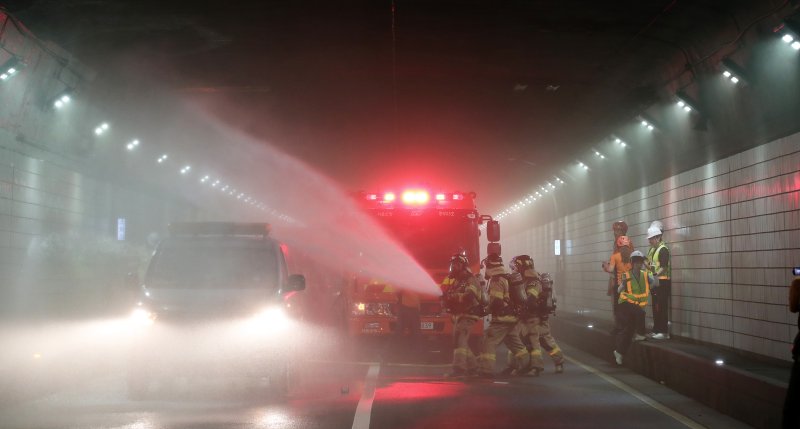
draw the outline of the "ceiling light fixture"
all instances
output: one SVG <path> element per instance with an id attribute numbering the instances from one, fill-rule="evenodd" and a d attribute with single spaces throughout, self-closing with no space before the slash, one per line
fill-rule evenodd
<path id="1" fill-rule="evenodd" d="M 110 129 L 110 127 L 108 123 L 102 123 L 96 127 L 94 131 L 95 135 L 99 135 L 98 136 L 103 134 Z"/>
<path id="2" fill-rule="evenodd" d="M 722 73 L 725 78 L 734 84 L 741 82 L 746 83 L 747 79 L 745 79 L 743 70 L 738 64 L 727 58 L 722 60 L 721 64 L 722 64 L 723 71 Z"/>
<path id="3" fill-rule="evenodd" d="M 59 94 L 54 98 L 53 105 L 56 109 L 60 109 L 66 106 L 71 103 L 72 99 L 72 91 L 66 90 Z"/>
<path id="4" fill-rule="evenodd" d="M 6 81 L 19 72 L 20 69 L 24 67 L 24 64 L 20 62 L 17 57 L 12 57 L 3 64 L 0 68 L 0 81 Z"/>
<path id="5" fill-rule="evenodd" d="M 796 51 L 800 50 L 800 32 L 797 27 L 791 22 L 785 22 L 774 30 L 775 33 L 781 36 L 781 40 Z"/>

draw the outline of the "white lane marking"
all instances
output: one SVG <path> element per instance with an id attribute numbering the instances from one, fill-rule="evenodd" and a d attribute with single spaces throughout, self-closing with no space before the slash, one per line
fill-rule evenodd
<path id="1" fill-rule="evenodd" d="M 334 360 L 312 359 L 308 359 L 303 362 L 319 364 L 324 364 L 331 365 L 329 364 L 352 365 L 358 365 L 365 366 L 380 365 L 380 362 L 372 361 L 350 361 Z"/>
<path id="2" fill-rule="evenodd" d="M 370 366 L 365 379 L 364 390 L 356 409 L 354 420 L 352 428 L 355 429 L 369 429 L 371 414 L 371 410 L 374 399 L 375 391 L 377 383 L 377 377 L 379 372 L 380 366 L 379 364 L 374 364 Z"/>
<path id="3" fill-rule="evenodd" d="M 669 408 L 631 387 L 603 373 L 588 365 L 582 363 L 570 357 L 565 357 L 565 359 L 577 365 L 599 377 L 618 388 L 628 393 L 646 404 L 692 429 L 705 429 L 705 426 L 701 425 L 687 417 Z"/>
<path id="4" fill-rule="evenodd" d="M 331 360 L 309 359 L 304 362 L 319 364 L 330 364 L 353 365 L 368 366 L 377 365 L 381 365 L 381 362 L 367 361 L 347 361 Z M 452 364 L 431 364 L 399 363 L 383 363 L 382 365 L 386 367 L 404 367 L 427 368 L 448 368 L 452 367 Z"/>

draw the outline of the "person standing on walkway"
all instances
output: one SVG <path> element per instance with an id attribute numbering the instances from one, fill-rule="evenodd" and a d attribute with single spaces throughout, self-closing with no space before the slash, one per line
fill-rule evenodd
<path id="1" fill-rule="evenodd" d="M 653 277 L 657 278 L 659 282 L 659 287 L 653 290 L 653 315 L 654 323 L 652 339 L 669 339 L 669 324 L 671 293 L 671 268 L 670 251 L 666 244 L 662 239 L 663 233 L 661 229 L 656 225 L 651 225 L 648 229 L 647 234 L 650 247 L 648 254 L 648 258 L 649 270 Z"/>
<path id="2" fill-rule="evenodd" d="M 795 337 L 792 350 L 792 355 L 793 361 L 790 378 L 783 410 L 783 417 L 782 428 L 787 429 L 791 429 L 800 428 L 800 332 L 798 332 Z M 800 278 L 795 278 L 790 286 L 789 299 L 789 310 L 793 313 L 798 313 L 800 310 Z M 798 327 L 800 330 L 800 314 L 798 317 Z"/>
<path id="3" fill-rule="evenodd" d="M 618 318 L 621 329 L 615 333 L 615 342 L 614 357 L 617 364 L 622 365 L 624 357 L 627 353 L 633 340 L 637 322 L 644 315 L 644 308 L 647 304 L 650 294 L 651 285 L 656 286 L 657 282 L 644 268 L 645 257 L 640 251 L 633 251 L 631 257 L 632 269 L 624 274 L 622 282 L 619 286 L 619 297 Z"/>
<path id="4" fill-rule="evenodd" d="M 612 229 L 614 236 L 611 259 L 613 259 L 615 254 L 620 253 L 620 237 L 626 236 L 627 245 L 633 250 L 633 247 L 627 235 L 628 225 L 623 221 L 617 221 L 612 224 Z M 613 303 L 616 304 L 616 290 L 619 280 L 612 275 L 609 279 L 607 295 L 614 297 Z M 603 270 L 613 275 L 607 268 L 607 263 L 603 262 Z"/>
<path id="5" fill-rule="evenodd" d="M 617 291 L 618 286 L 622 280 L 623 274 L 631 269 L 630 256 L 633 250 L 629 237 L 625 235 L 616 237 L 615 245 L 615 249 L 608 262 L 602 262 L 602 269 L 611 276 L 609 280 L 610 286 L 607 294 L 612 297 L 612 307 L 613 313 L 616 317 L 617 303 L 619 295 Z"/>

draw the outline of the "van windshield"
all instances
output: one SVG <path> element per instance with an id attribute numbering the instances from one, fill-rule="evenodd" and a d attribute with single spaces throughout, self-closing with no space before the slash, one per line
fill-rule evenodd
<path id="1" fill-rule="evenodd" d="M 281 256 L 277 247 L 261 240 L 247 239 L 193 238 L 189 239 L 178 239 L 162 242 L 153 258 L 147 273 L 147 287 L 164 288 L 256 288 L 277 289 L 279 277 L 278 261 Z"/>

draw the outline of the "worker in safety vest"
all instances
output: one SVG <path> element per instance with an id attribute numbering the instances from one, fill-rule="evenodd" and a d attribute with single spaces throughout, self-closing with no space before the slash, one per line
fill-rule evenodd
<path id="1" fill-rule="evenodd" d="M 606 273 L 610 274 L 610 286 L 607 294 L 612 297 L 612 306 L 613 312 L 616 316 L 616 309 L 618 298 L 617 287 L 622 279 L 623 273 L 631 269 L 630 256 L 633 250 L 629 237 L 625 235 L 616 237 L 615 244 L 615 249 L 608 262 L 602 262 L 602 268 Z"/>
<path id="2" fill-rule="evenodd" d="M 636 328 L 637 320 L 642 317 L 650 295 L 651 287 L 657 286 L 657 280 L 652 277 L 644 267 L 645 258 L 641 251 L 634 251 L 631 255 L 632 268 L 624 274 L 623 279 L 618 288 L 619 296 L 618 317 L 621 329 L 615 334 L 615 349 L 613 353 L 617 364 L 622 365 L 624 356 L 629 350 Z"/>
<path id="3" fill-rule="evenodd" d="M 669 339 L 669 323 L 671 292 L 671 270 L 670 251 L 666 244 L 662 238 L 662 229 L 655 223 L 648 228 L 647 235 L 650 246 L 647 259 L 650 273 L 659 280 L 659 287 L 652 292 L 653 314 L 654 324 L 651 338 L 656 339 Z"/>
<path id="4" fill-rule="evenodd" d="M 453 334 L 454 338 L 453 365 L 452 372 L 448 376 L 463 376 L 476 373 L 478 369 L 476 356 L 469 347 L 469 336 L 474 325 L 483 315 L 483 298 L 482 290 L 477 277 L 470 271 L 467 257 L 461 253 L 452 256 L 450 260 L 449 273 L 441 283 L 442 297 L 445 310 L 451 314 L 454 328 Z"/>
<path id="5" fill-rule="evenodd" d="M 621 221 L 615 221 L 612 225 L 612 229 L 614 236 L 612 247 L 612 259 L 614 254 L 619 253 L 623 246 L 620 246 L 620 237 L 624 236 L 627 237 L 628 226 L 625 222 L 620 220 Z M 607 295 L 615 297 L 616 293 L 615 292 L 619 281 L 612 275 L 609 279 L 608 286 Z M 629 246 L 632 252 L 633 246 L 628 237 L 625 246 Z M 605 265 L 607 265 L 604 262 L 603 267 L 604 271 L 609 272 Z M 616 302 L 616 297 L 613 301 Z"/>
<path id="6" fill-rule="evenodd" d="M 488 286 L 489 302 L 488 308 L 491 313 L 491 322 L 485 333 L 482 353 L 479 362 L 479 376 L 486 378 L 493 378 L 496 360 L 496 350 L 500 343 L 504 343 L 512 355 L 514 359 L 521 360 L 528 356 L 528 352 L 520 337 L 520 325 L 518 315 L 525 301 L 523 285 L 520 278 L 512 284 L 506 271 L 501 256 L 493 253 L 488 256 L 485 261 L 485 276 L 489 282 Z"/>
<path id="7" fill-rule="evenodd" d="M 617 289 L 619 284 L 622 280 L 623 274 L 631 269 L 630 254 L 635 250 L 629 237 L 625 235 L 616 236 L 615 249 L 608 262 L 603 262 L 602 265 L 603 270 L 611 275 L 610 281 L 615 285 L 608 291 L 612 298 L 612 308 L 615 321 L 615 326 L 612 335 L 615 335 L 618 330 L 621 329 L 616 319 L 619 296 Z M 646 326 L 645 315 L 641 315 L 640 319 L 637 321 L 634 341 L 642 341 L 646 339 Z"/>

